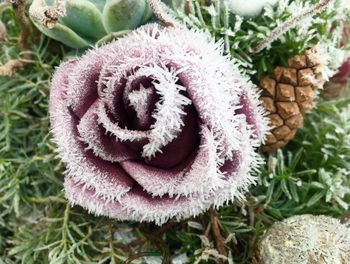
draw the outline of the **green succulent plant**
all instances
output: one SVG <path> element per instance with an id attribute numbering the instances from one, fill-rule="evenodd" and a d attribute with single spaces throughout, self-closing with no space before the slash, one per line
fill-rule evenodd
<path id="1" fill-rule="evenodd" d="M 134 29 L 148 21 L 152 15 L 152 11 L 149 6 L 146 0 L 67 0 L 66 5 L 66 12 L 65 16 L 60 17 L 58 21 L 53 28 L 48 28 L 44 26 L 32 19 L 37 28 L 43 33 L 49 37 L 61 42 L 73 48 L 78 49 L 86 48 L 94 44 L 112 32 L 122 32 Z M 46 4 L 52 5 L 54 0 L 46 0 Z"/>

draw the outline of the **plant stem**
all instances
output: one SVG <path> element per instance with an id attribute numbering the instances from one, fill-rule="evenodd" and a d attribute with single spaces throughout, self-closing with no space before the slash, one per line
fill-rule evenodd
<path id="1" fill-rule="evenodd" d="M 28 41 L 30 33 L 30 24 L 29 20 L 25 14 L 25 6 L 26 0 L 17 0 L 12 3 L 12 5 L 16 19 L 21 27 L 21 31 L 20 36 L 18 41 L 19 45 L 21 51 L 27 51 L 28 49 Z"/>
<path id="2" fill-rule="evenodd" d="M 167 27 L 173 27 L 177 26 L 177 27 L 181 26 L 178 22 L 165 11 L 164 4 L 162 3 L 158 0 L 148 0 L 148 2 L 156 17 Z"/>
<path id="3" fill-rule="evenodd" d="M 8 62 L 1 66 L 0 67 L 0 76 L 14 76 L 16 75 L 16 71 L 21 69 L 23 68 L 25 64 L 23 60 L 19 59 L 12 59 L 14 60 L 9 60 Z"/>
<path id="4" fill-rule="evenodd" d="M 226 257 L 228 256 L 226 247 L 225 243 L 225 239 L 222 237 L 221 230 L 218 218 L 218 216 L 216 211 L 212 206 L 209 211 L 210 215 L 211 227 L 214 238 L 215 239 L 216 247 L 220 255 L 222 255 Z"/>
<path id="5" fill-rule="evenodd" d="M 21 28 L 20 37 L 19 35 L 18 43 L 19 47 L 22 52 L 29 50 L 28 46 L 28 42 L 30 34 L 30 24 L 29 20 L 25 14 L 25 6 L 26 0 L 18 0 L 12 2 L 12 6 L 16 19 L 19 24 Z M 23 53 L 23 59 L 17 59 L 8 61 L 8 62 L 0 67 L 0 76 L 14 76 L 17 70 L 21 69 L 25 66 L 26 62 L 23 60 L 29 60 L 31 56 L 27 53 Z"/>

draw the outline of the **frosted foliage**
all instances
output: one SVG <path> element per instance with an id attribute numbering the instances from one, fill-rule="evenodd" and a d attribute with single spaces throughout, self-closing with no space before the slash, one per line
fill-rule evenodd
<path id="1" fill-rule="evenodd" d="M 98 215 L 104 215 L 122 220 L 154 221 L 159 225 L 171 218 L 180 219 L 201 213 L 213 205 L 219 206 L 226 202 L 244 198 L 244 193 L 255 180 L 254 174 L 261 160 L 255 150 L 263 141 L 267 128 L 263 111 L 259 104 L 256 88 L 243 76 L 229 57 L 223 55 L 223 42 L 216 42 L 206 33 L 177 28 L 164 28 L 151 23 L 116 41 L 101 48 L 89 51 L 82 57 L 62 64 L 57 70 L 52 81 L 50 104 L 52 129 L 60 157 L 67 167 L 65 185 L 66 196 L 73 204 L 77 204 Z"/>
<path id="2" fill-rule="evenodd" d="M 322 263 L 327 264 L 345 264 L 350 263 L 350 229 L 335 219 L 325 216 L 301 215 L 291 217 L 281 222 L 275 223 L 265 234 L 259 244 L 258 253 L 261 264 L 318 264 Z"/>

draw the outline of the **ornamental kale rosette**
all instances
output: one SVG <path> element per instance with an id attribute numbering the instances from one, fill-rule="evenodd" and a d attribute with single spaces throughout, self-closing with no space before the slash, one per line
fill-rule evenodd
<path id="1" fill-rule="evenodd" d="M 234 199 L 242 199 L 245 191 L 254 180 L 253 173 L 260 160 L 255 148 L 259 146 L 267 129 L 267 125 L 258 101 L 256 89 L 240 72 L 228 56 L 224 56 L 222 42 L 216 42 L 206 33 L 180 28 L 166 28 L 153 24 L 144 26 L 124 37 L 99 49 L 88 51 L 83 57 L 65 62 L 57 69 L 52 81 L 50 104 L 51 122 L 55 141 L 62 161 L 66 164 L 65 193 L 72 204 L 77 204 L 98 215 L 104 215 L 121 220 L 154 221 L 159 225 L 171 218 L 180 219 L 196 215 L 208 209 L 211 205 L 219 206 Z"/>

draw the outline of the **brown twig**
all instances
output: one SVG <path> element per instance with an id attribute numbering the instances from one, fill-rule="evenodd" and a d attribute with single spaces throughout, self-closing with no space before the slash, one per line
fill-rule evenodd
<path id="1" fill-rule="evenodd" d="M 167 223 L 162 226 L 157 230 L 152 229 L 154 228 L 149 228 L 149 226 L 145 224 L 141 224 L 139 229 L 143 234 L 146 238 L 144 242 L 148 242 L 152 244 L 163 254 L 163 258 L 162 263 L 166 264 L 171 263 L 171 259 L 170 250 L 168 246 L 163 240 L 162 238 L 161 238 L 164 233 L 176 225 L 178 225 L 178 223 L 174 222 L 169 222 Z"/>
<path id="2" fill-rule="evenodd" d="M 139 238 L 137 239 L 136 239 L 132 241 L 128 244 L 128 248 L 130 245 L 131 247 L 138 246 L 139 246 L 145 243 L 146 241 L 146 239 L 144 238 Z"/>
<path id="3" fill-rule="evenodd" d="M 253 227 L 255 226 L 255 215 L 254 206 L 250 204 L 248 204 L 248 209 L 249 221 L 249 225 Z"/>
<path id="4" fill-rule="evenodd" d="M 167 231 L 173 227 L 177 225 L 179 225 L 179 223 L 175 222 L 169 222 L 163 225 L 156 231 L 155 230 L 155 234 L 156 236 L 160 236 L 162 235 Z"/>
<path id="5" fill-rule="evenodd" d="M 21 28 L 20 37 L 19 35 L 18 43 L 19 47 L 22 52 L 28 51 L 28 45 L 30 33 L 30 24 L 29 20 L 25 14 L 25 6 L 26 0 L 16 0 L 12 2 L 12 6 L 14 13 L 15 17 Z M 26 60 L 30 60 L 30 55 L 27 53 L 23 53 L 22 58 L 10 60 L 6 63 L 0 67 L 0 76 L 14 76 L 18 70 L 22 69 L 26 65 Z"/>
<path id="6" fill-rule="evenodd" d="M 218 251 L 220 255 L 222 255 L 226 257 L 228 256 L 226 247 L 225 243 L 225 239 L 223 237 L 221 233 L 221 228 L 219 223 L 218 216 L 216 211 L 212 206 L 209 210 L 211 226 L 211 229 L 215 240 L 217 251 Z"/>
<path id="7" fill-rule="evenodd" d="M 253 256 L 251 262 L 251 264 L 259 264 L 259 262 L 256 256 Z"/>
<path id="8" fill-rule="evenodd" d="M 138 253 L 137 253 L 129 257 L 124 263 L 125 264 L 131 264 L 133 260 L 139 259 L 140 258 L 150 256 L 152 255 L 152 253 L 142 252 Z"/>
<path id="9" fill-rule="evenodd" d="M 26 0 L 16 0 L 18 1 L 13 1 L 12 5 L 16 19 L 17 20 L 19 24 L 21 29 L 20 36 L 18 42 L 21 51 L 27 51 L 28 49 L 28 43 L 30 32 L 30 28 L 31 28 L 29 20 L 25 14 L 25 6 Z"/>
<path id="10" fill-rule="evenodd" d="M 274 29 L 266 39 L 260 44 L 254 48 L 250 53 L 255 54 L 261 51 L 270 46 L 272 42 L 276 40 L 284 34 L 291 29 L 304 21 L 304 19 L 311 17 L 317 14 L 325 9 L 332 1 L 333 0 L 321 0 L 319 3 L 312 6 L 304 11 L 300 14 L 291 17 L 287 20 L 281 25 Z"/>
<path id="11" fill-rule="evenodd" d="M 148 0 L 148 3 L 153 11 L 156 17 L 167 27 L 180 27 L 181 25 L 180 23 L 176 21 L 173 17 L 166 12 L 164 4 L 158 0 Z"/>
<path id="12" fill-rule="evenodd" d="M 268 207 L 268 205 L 267 204 L 264 204 L 260 205 L 257 209 L 256 207 L 255 212 L 256 214 L 261 213 L 267 209 Z"/>
<path id="13" fill-rule="evenodd" d="M 211 222 L 209 222 L 205 230 L 204 236 L 208 237 L 211 230 Z"/>
<path id="14" fill-rule="evenodd" d="M 146 243 L 146 242 L 150 242 L 156 245 L 158 247 L 156 248 L 163 248 L 158 246 L 157 245 L 159 242 L 160 237 L 167 231 L 172 228 L 176 225 L 180 224 L 176 222 L 168 222 L 155 231 L 151 230 L 148 229 L 146 225 L 141 225 L 140 230 L 144 233 L 145 237 L 137 239 L 131 242 L 127 245 L 129 251 L 132 255 L 124 262 L 126 263 L 130 263 L 134 260 L 141 257 L 147 256 L 151 253 L 144 252 L 134 253 L 132 247 L 137 246 L 139 246 Z M 165 260 L 168 261 L 169 263 L 169 260 Z"/>
<path id="15" fill-rule="evenodd" d="M 188 17 L 191 12 L 190 4 L 190 0 L 185 0 L 185 11 L 186 17 L 187 15 Z"/>

